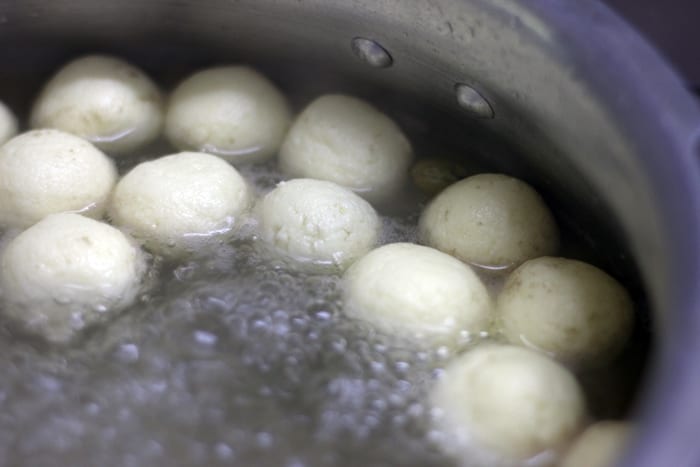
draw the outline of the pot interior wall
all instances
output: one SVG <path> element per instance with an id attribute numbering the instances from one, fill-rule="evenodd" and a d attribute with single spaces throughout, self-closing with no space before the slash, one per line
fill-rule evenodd
<path id="1" fill-rule="evenodd" d="M 545 194 L 563 222 L 598 252 L 598 262 L 636 289 L 640 286 L 630 252 L 636 239 L 628 235 L 630 221 L 646 225 L 645 236 L 653 236 L 658 228 L 656 219 L 624 218 L 643 214 L 620 208 L 646 202 L 653 208 L 651 197 L 635 163 L 634 149 L 588 86 L 583 71 L 576 70 L 576 57 L 567 57 L 562 46 L 553 47 L 555 32 L 525 11 L 515 11 L 513 4 L 499 10 L 476 1 L 454 6 L 451 2 L 436 2 L 426 8 L 382 2 L 355 2 L 355 8 L 327 2 L 265 2 L 254 1 L 191 3 L 154 1 L 99 5 L 90 2 L 12 3 L 3 6 L 0 39 L 14 46 L 2 50 L 5 66 L 0 71 L 0 79 L 14 91 L 5 98 L 18 109 L 27 109 L 39 84 L 67 59 L 81 53 L 104 52 L 126 56 L 170 86 L 190 70 L 217 63 L 253 63 L 274 77 L 282 89 L 292 90 L 297 108 L 321 92 L 347 92 L 368 98 L 386 108 L 411 133 L 462 152 L 463 157 L 485 167 L 524 178 Z M 350 50 L 353 37 L 375 38 L 393 57 L 392 67 L 375 69 L 360 61 Z M 454 86 L 466 82 L 484 96 L 495 113 L 494 119 L 477 119 L 458 106 Z"/>

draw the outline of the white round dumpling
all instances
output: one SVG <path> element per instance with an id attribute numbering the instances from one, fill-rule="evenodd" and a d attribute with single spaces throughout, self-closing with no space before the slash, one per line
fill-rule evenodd
<path id="1" fill-rule="evenodd" d="M 508 278 L 497 300 L 498 315 L 503 334 L 512 342 L 537 349 L 565 362 L 576 366 L 591 367 L 604 365 L 616 356 L 623 347 L 631 333 L 634 317 L 633 304 L 627 292 L 618 282 L 601 270 L 584 262 L 564 258 L 544 257 L 528 261 L 515 270 Z"/>
<path id="2" fill-rule="evenodd" d="M 291 120 L 291 115 L 286 99 L 273 83 L 260 73 L 246 66 L 226 66 L 203 70 L 192 75 L 179 84 L 172 94 L 166 115 L 165 134 L 169 141 L 179 149 L 200 151 L 215 154 L 234 162 L 262 161 L 273 156 L 278 149 Z"/>
<path id="3" fill-rule="evenodd" d="M 452 184 L 465 177 L 467 174 L 467 169 L 457 162 L 446 158 L 437 157 L 419 159 L 412 167 L 410 172 L 414 185 L 421 191 L 427 195 L 434 196 Z"/>
<path id="4" fill-rule="evenodd" d="M 408 243 L 394 243 L 377 248 L 354 263 L 344 274 L 344 311 L 351 316 L 367 321 L 386 333 L 415 341 L 436 345 L 456 345 L 460 339 L 486 330 L 490 322 L 492 303 L 486 288 L 470 267 L 458 260 L 435 249 Z"/>
<path id="5" fill-rule="evenodd" d="M 378 240 L 381 224 L 375 211 L 367 202 L 349 190 L 330 182 L 307 179 L 297 179 L 281 183 L 265 196 L 260 205 L 260 216 L 262 237 L 278 251 L 298 261 L 334 265 L 344 268 L 374 247 Z"/>
<path id="6" fill-rule="evenodd" d="M 412 160 L 412 151 L 410 143 L 399 127 L 388 117 L 369 104 L 359 99 L 342 95 L 326 95 L 316 99 L 299 115 L 286 137 L 280 150 L 279 163 L 283 171 L 295 177 L 304 177 L 330 181 L 350 189 L 372 202 L 388 199 L 398 191 L 408 179 L 409 168 Z"/>
<path id="7" fill-rule="evenodd" d="M 502 268 L 515 266 L 531 258 L 555 253 L 558 247 L 558 230 L 551 213 L 539 195 L 527 184 L 515 178 L 498 174 L 480 174 L 465 179 L 451 185 L 434 198 L 422 214 L 419 224 L 421 238 L 426 244 L 472 264 L 494 268 Z"/>
<path id="8" fill-rule="evenodd" d="M 31 113 L 30 122 L 31 128 L 56 128 L 84 138 L 110 154 L 121 154 L 130 152 L 154 140 L 159 136 L 163 121 L 162 96 L 155 84 L 141 70 L 118 58 L 99 55 L 90 55 L 71 61 L 56 73 L 45 86 L 35 103 Z"/>
<path id="9" fill-rule="evenodd" d="M 141 250 L 120 231 L 104 223 L 74 213 L 62 213 L 49 216 L 21 233 L 7 244 L 0 260 L 0 285 L 5 303 L 2 311 L 27 330 L 55 342 L 68 341 L 83 327 L 105 320 L 112 312 L 120 310 L 132 303 L 138 294 L 145 269 L 145 262 Z"/>
<path id="10" fill-rule="evenodd" d="M 18 129 L 17 120 L 15 116 L 12 112 L 4 103 L 0 101 L 0 145 L 4 143 L 17 134 Z"/>
<path id="11" fill-rule="evenodd" d="M 573 375 L 564 367 L 543 355 L 521 347 L 505 345 L 483 344 L 457 358 L 447 367 L 431 393 L 431 400 L 434 407 L 435 421 L 443 448 L 462 459 L 470 453 L 478 452 L 485 458 L 491 459 L 490 465 L 526 460 L 546 451 L 559 448 L 578 432 L 586 417 L 584 395 Z"/>
<path id="12" fill-rule="evenodd" d="M 123 177 L 115 188 L 109 212 L 114 224 L 124 228 L 136 238 L 142 241 L 149 250 L 169 257 L 180 256 L 199 247 L 213 239 L 219 239 L 231 233 L 240 217 L 252 204 L 251 195 L 245 180 L 229 163 L 215 156 L 202 153 L 182 152 L 139 164 Z"/>
<path id="13" fill-rule="evenodd" d="M 632 426 L 629 422 L 609 421 L 603 421 L 594 424 L 587 428 L 578 438 L 568 451 L 560 467 L 613 467 L 617 466 L 632 431 Z"/>
<path id="14" fill-rule="evenodd" d="M 69 211 L 78 212 L 90 217 L 99 218 L 103 215 L 108 198 L 118 176 L 113 161 L 88 142 L 76 136 L 57 130 L 34 130 L 18 135 L 0 147 L 0 225 L 7 227 L 28 227 L 50 214 Z"/>

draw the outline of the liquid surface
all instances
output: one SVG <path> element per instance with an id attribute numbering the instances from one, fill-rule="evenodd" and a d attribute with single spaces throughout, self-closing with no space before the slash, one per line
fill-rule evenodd
<path id="1" fill-rule="evenodd" d="M 93 330 L 69 348 L 49 348 L 24 337 L 14 337 L 5 328 L 0 337 L 0 448 L 8 465 L 339 465 L 451 465 L 427 442 L 428 414 L 423 399 L 433 377 L 446 360 L 445 354 L 404 348 L 345 318 L 341 312 L 338 275 L 301 272 L 273 257 L 249 229 L 236 239 L 219 247 L 214 253 L 161 271 L 160 286 L 110 324 Z M 411 240 L 414 235 L 412 216 L 400 219 L 385 219 L 388 240 Z"/>
<path id="2" fill-rule="evenodd" d="M 408 347 L 343 316 L 338 274 L 301 269 L 274 256 L 256 235 L 253 222 L 241 230 L 234 239 L 218 246 L 214 251 L 179 264 L 159 264 L 156 285 L 135 304 L 106 325 L 90 330 L 68 347 L 50 347 L 36 339 L 13 334 L 12 327 L 0 317 L 0 445 L 4 465 L 40 467 L 58 465 L 87 466 L 201 465 L 266 466 L 455 466 L 431 441 L 430 410 L 425 401 L 434 380 L 451 358 L 443 349 L 428 351 Z M 631 378 L 614 370 L 582 376 L 596 416 L 619 415 Z M 385 216 L 382 243 L 416 240 L 416 224 L 425 199 L 414 190 L 406 195 L 410 207 Z M 238 167 L 259 196 L 273 188 L 283 178 L 273 162 Z M 175 152 L 161 141 L 132 158 L 117 160 L 121 174 L 140 161 Z M 480 271 L 494 297 L 503 283 L 503 271 Z"/>

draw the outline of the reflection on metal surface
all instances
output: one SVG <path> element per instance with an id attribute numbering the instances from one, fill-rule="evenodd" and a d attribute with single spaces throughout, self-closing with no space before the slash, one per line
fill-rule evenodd
<path id="1" fill-rule="evenodd" d="M 385 68 L 391 66 L 393 62 L 391 55 L 381 45 L 374 41 L 366 38 L 357 37 L 352 40 L 351 45 L 352 50 L 355 55 L 364 62 L 369 65 L 376 68 Z"/>
<path id="2" fill-rule="evenodd" d="M 473 88 L 471 86 L 464 84 L 457 84 L 455 87 L 456 96 L 458 105 L 474 117 L 484 119 L 490 119 L 494 118 L 494 110 L 486 99 Z"/>

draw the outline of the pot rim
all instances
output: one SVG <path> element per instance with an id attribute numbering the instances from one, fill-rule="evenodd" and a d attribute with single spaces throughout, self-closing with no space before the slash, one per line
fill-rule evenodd
<path id="1" fill-rule="evenodd" d="M 599 2 L 570 2 L 565 5 L 555 0 L 529 0 L 526 5 L 530 12 L 555 29 L 566 42 L 558 45 L 573 50 L 582 69 L 595 70 L 586 77 L 609 110 L 621 120 L 621 129 L 630 141 L 635 141 L 635 149 L 657 201 L 667 233 L 662 246 L 672 268 L 667 271 L 664 284 L 647 283 L 656 315 L 660 344 L 653 358 L 638 416 L 638 429 L 621 466 L 650 467 L 662 465 L 697 465 L 700 461 L 700 446 L 697 442 L 697 431 L 700 427 L 700 404 L 696 395 L 700 392 L 700 366 L 695 362 L 700 354 L 700 253 L 700 172 L 698 166 L 700 151 L 700 113 L 695 98 L 685 87 L 681 79 L 663 57 L 643 37 L 607 6 Z M 618 86 L 625 82 L 625 98 L 621 98 Z M 643 257 L 648 252 L 634 251 L 636 257 Z"/>

